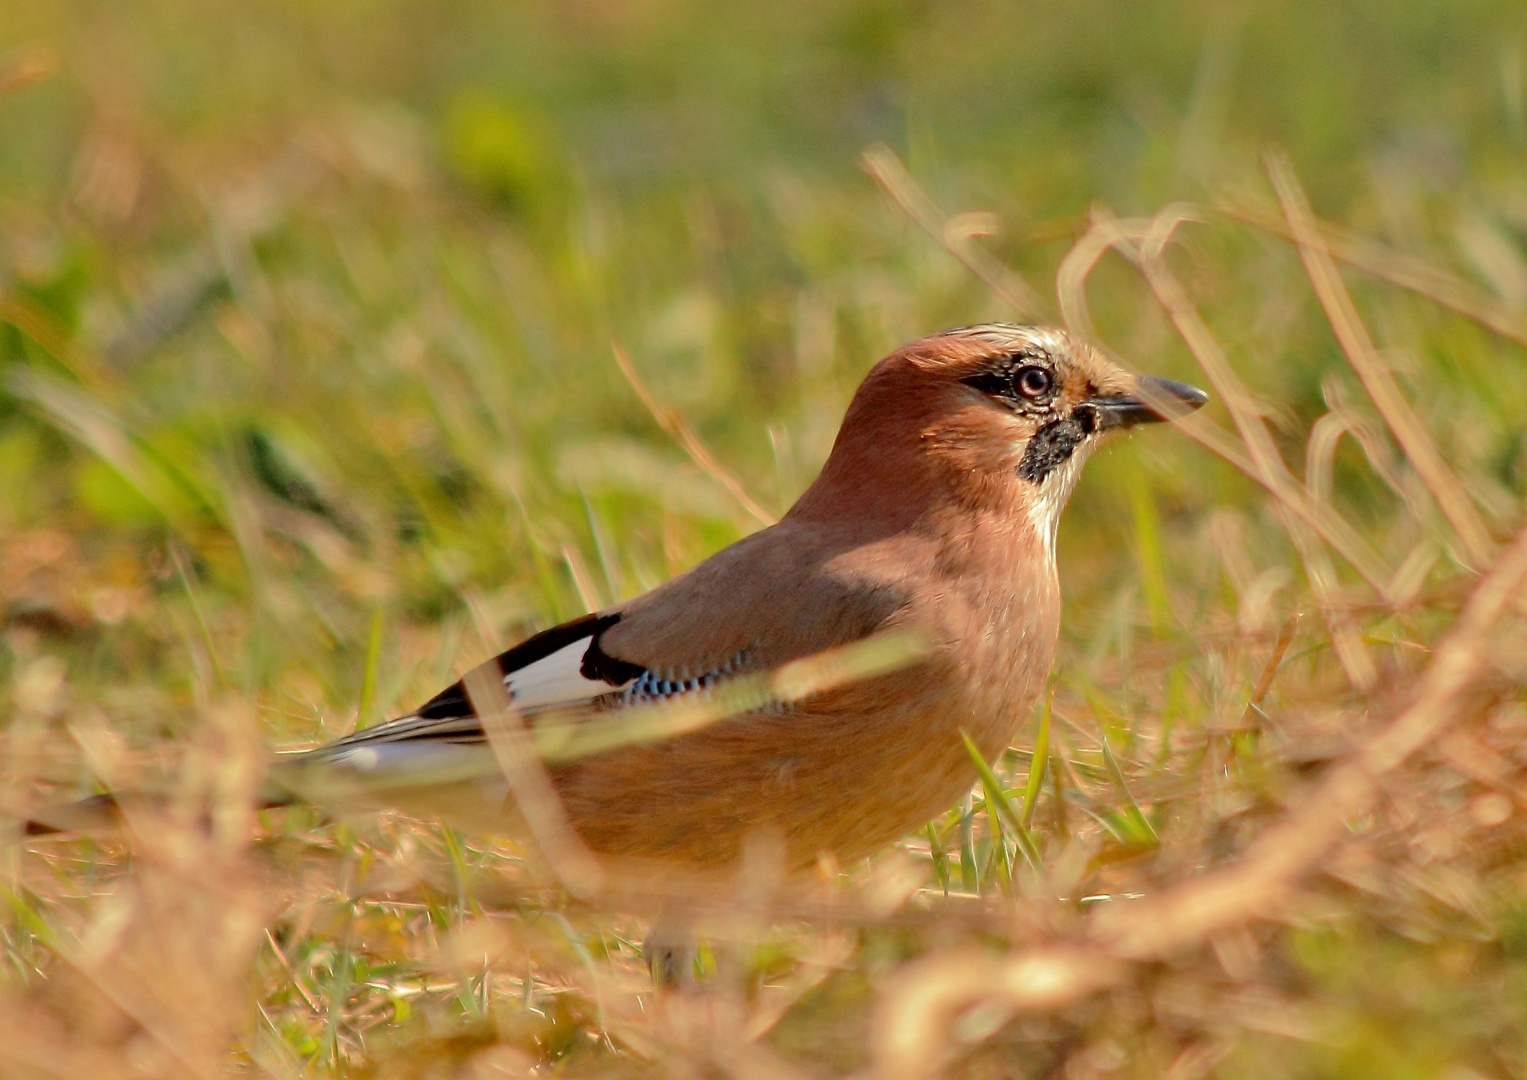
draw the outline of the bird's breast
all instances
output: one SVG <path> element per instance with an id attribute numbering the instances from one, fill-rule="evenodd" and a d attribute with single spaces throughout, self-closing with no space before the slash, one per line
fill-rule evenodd
<path id="1" fill-rule="evenodd" d="M 935 616 L 944 626 L 945 661 L 951 668 L 950 682 L 960 703 L 963 729 L 988 757 L 1001 753 L 1028 717 L 1047 680 L 1052 665 L 1059 626 L 1060 594 L 1054 563 L 1040 552 L 1030 535 L 1005 532 L 988 539 L 987 557 L 972 559 L 947 581 L 947 598 Z"/>

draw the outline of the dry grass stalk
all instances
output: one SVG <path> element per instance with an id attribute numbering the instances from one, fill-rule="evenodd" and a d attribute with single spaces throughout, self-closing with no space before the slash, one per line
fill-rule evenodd
<path id="1" fill-rule="evenodd" d="M 1153 292 L 1229 409 L 1263 483 L 1275 493 L 1297 490 L 1306 500 L 1309 496 L 1290 475 L 1251 398 L 1178 280 L 1166 265 L 1165 252 L 1172 230 L 1184 215 L 1164 211 L 1140 245 L 1140 266 Z M 1354 687 L 1367 690 L 1377 682 L 1377 671 L 1340 598 L 1336 577 L 1327 553 L 1296 513 L 1283 513 L 1284 526 L 1301 557 L 1317 601 L 1330 628 L 1336 652 Z M 1291 510 L 1288 500 L 1279 500 Z"/>
<path id="2" fill-rule="evenodd" d="M 490 661 L 471 670 L 463 680 L 463 686 L 487 736 L 493 754 L 521 814 L 545 860 L 571 894 L 588 898 L 605 890 L 607 877 L 596 856 L 586 847 L 569 822 L 550 779 L 537 754 L 533 738 L 511 702 L 496 661 Z"/>
<path id="3" fill-rule="evenodd" d="M 1479 287 L 1424 260 L 1394 250 L 1367 237 L 1312 218 L 1312 222 L 1330 256 L 1372 276 L 1423 296 L 1506 338 L 1527 344 L 1527 312 L 1500 300 Z M 1241 195 L 1221 195 L 1212 201 L 1212 208 L 1224 216 L 1295 243 L 1295 234 L 1285 215 Z"/>
<path id="4" fill-rule="evenodd" d="M 1243 723 L 1254 726 L 1263 702 L 1266 698 L 1289 647 L 1302 617 L 1300 613 L 1294 612 L 1284 623 L 1275 642 L 1273 649 L 1250 696 L 1242 718 Z"/>
<path id="5" fill-rule="evenodd" d="M 839 687 L 905 667 L 927 655 L 928 645 L 919 635 L 892 630 L 783 664 L 777 668 L 733 679 L 702 694 L 628 707 L 606 718 L 582 716 L 563 722 L 552 716 L 537 725 L 533 734 L 534 748 L 543 761 L 561 762 L 634 744 L 658 741 L 689 733 L 722 720 L 763 707 L 792 704 Z"/>
<path id="6" fill-rule="evenodd" d="M 1021 276 L 974 243 L 974 237 L 991 234 L 990 218 L 986 215 L 961 215 L 946 217 L 918 185 L 894 151 L 883 144 L 875 144 L 866 149 L 861 158 L 862 166 L 909 218 L 984 283 L 1021 318 L 1032 318 L 1043 314 L 1047 306 L 1039 295 Z"/>
<path id="7" fill-rule="evenodd" d="M 1087 299 L 1087 282 L 1102 257 L 1110 250 L 1116 250 L 1133 263 L 1138 264 L 1138 246 L 1149 227 L 1150 219 L 1140 218 L 1120 219 L 1107 207 L 1099 205 L 1092 208 L 1090 215 L 1091 226 L 1069 249 L 1058 268 L 1056 277 L 1057 297 L 1063 321 L 1070 332 L 1090 341 L 1098 340 Z"/>
<path id="8" fill-rule="evenodd" d="M 778 519 L 751 497 L 742 483 L 714 457 L 677 411 L 661 405 L 637 371 L 622 347 L 612 343 L 613 355 L 624 376 L 658 425 L 679 444 L 698 467 L 726 490 L 759 523 L 766 526 L 774 524 Z"/>
<path id="9" fill-rule="evenodd" d="M 1286 155 L 1269 153 L 1265 162 L 1312 284 L 1343 351 L 1400 446 L 1457 535 L 1470 562 L 1477 568 L 1487 563 L 1494 548 L 1485 525 L 1469 499 L 1467 491 L 1445 462 L 1376 348 L 1337 269 L 1325 239 L 1318 228 L 1303 189 Z"/>
<path id="10" fill-rule="evenodd" d="M 1412 517 L 1419 523 L 1424 522 L 1424 515 L 1410 487 L 1397 472 L 1389 447 L 1379 428 L 1347 402 L 1340 383 L 1331 378 L 1323 382 L 1323 394 L 1329 411 L 1318 418 L 1311 428 L 1306 444 L 1306 486 L 1314 497 L 1327 504 L 1332 500 L 1334 457 L 1341 435 L 1349 435 L 1358 444 L 1373 471 L 1402 502 Z"/>
<path id="11" fill-rule="evenodd" d="M 1319 417 L 1311 426 L 1306 442 L 1305 465 L 1305 487 L 1315 499 L 1327 504 L 1331 503 L 1335 455 L 1341 436 L 1350 432 L 1344 417 L 1334 412 L 1327 412 Z"/>

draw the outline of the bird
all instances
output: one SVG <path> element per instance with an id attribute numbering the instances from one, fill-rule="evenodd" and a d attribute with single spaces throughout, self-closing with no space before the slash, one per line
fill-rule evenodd
<path id="1" fill-rule="evenodd" d="M 966 740 L 989 761 L 1007 749 L 1044 689 L 1054 660 L 1062 607 L 1055 546 L 1058 521 L 1089 456 L 1109 434 L 1191 412 L 1209 401 L 1203 390 L 1174 380 L 1134 375 L 1076 336 L 1056 328 L 990 322 L 946 331 L 905 344 L 874 365 L 855 392 L 821 473 L 783 517 L 645 593 L 534 634 L 481 666 L 528 729 L 573 715 L 607 719 L 644 705 L 701 701 L 783 666 L 894 633 L 915 634 L 920 649 L 907 663 L 788 701 L 766 700 L 691 731 L 623 744 L 546 765 L 545 775 L 564 819 L 591 855 L 706 871 L 735 865 L 754 836 L 770 836 L 787 870 L 804 870 L 826 858 L 844 866 L 891 844 L 958 802 L 978 776 Z M 515 828 L 516 812 L 503 776 L 495 770 L 451 771 L 490 750 L 489 730 L 474 708 L 468 675 L 411 712 L 280 762 L 272 805 L 297 799 L 315 769 L 375 805 L 421 810 L 491 832 Z M 34 821 L 38 833 L 69 826 L 68 814 Z"/>

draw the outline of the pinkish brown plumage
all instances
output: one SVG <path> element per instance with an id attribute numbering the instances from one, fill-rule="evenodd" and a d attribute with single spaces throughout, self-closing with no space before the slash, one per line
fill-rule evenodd
<path id="1" fill-rule="evenodd" d="M 888 630 L 912 629 L 931 647 L 917 663 L 782 707 L 734 716 L 692 733 L 643 745 L 630 745 L 554 767 L 550 774 L 570 822 L 591 850 L 606 855 L 714 868 L 737 858 L 749 834 L 761 830 L 782 839 L 789 865 L 804 867 L 825 853 L 844 861 L 862 856 L 917 827 L 959 799 L 975 777 L 961 731 L 990 759 L 1000 753 L 1029 713 L 1051 669 L 1061 607 L 1053 546 L 1056 522 L 1087 457 L 1107 429 L 1160 418 L 1137 397 L 1139 380 L 1059 330 L 995 324 L 950 331 L 906 345 L 875 366 L 856 393 L 822 474 L 779 523 L 742 540 L 646 594 L 531 638 L 495 661 L 516 707 L 534 722 L 537 712 L 583 708 L 602 714 L 635 702 L 704 693 L 729 677 L 770 668 Z M 485 739 L 460 682 L 409 716 L 359 733 L 306 755 L 306 763 L 365 778 L 370 802 L 434 809 L 489 830 L 505 825 L 505 789 L 490 776 L 434 786 L 410 782 L 419 771 Z M 1155 379 L 1156 395 L 1196 408 L 1206 397 L 1192 387 Z"/>

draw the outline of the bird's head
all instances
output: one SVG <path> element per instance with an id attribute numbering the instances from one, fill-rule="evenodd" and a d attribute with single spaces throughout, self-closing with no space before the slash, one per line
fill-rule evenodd
<path id="1" fill-rule="evenodd" d="M 1023 509 L 1048 541 L 1087 457 L 1108 433 L 1195 410 L 1209 399 L 1203 391 L 1184 383 L 1128 373 L 1096 349 L 1058 329 L 998 323 L 951 330 L 913 342 L 880 362 L 864 381 L 848 411 L 823 479 L 833 479 L 840 498 L 847 483 L 863 489 L 899 478 L 906 490 L 924 481 L 975 505 Z M 870 497 L 895 498 L 899 492 L 881 490 Z"/>

